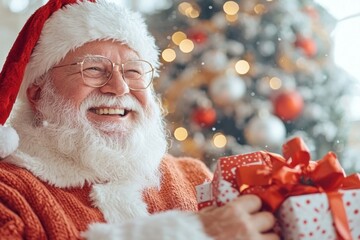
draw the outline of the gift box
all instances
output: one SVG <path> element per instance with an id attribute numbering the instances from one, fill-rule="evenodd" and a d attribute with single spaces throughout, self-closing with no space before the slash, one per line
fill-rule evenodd
<path id="1" fill-rule="evenodd" d="M 253 153 L 238 155 L 223 157 L 218 160 L 212 183 L 212 193 L 214 197 L 214 200 L 217 206 L 221 206 L 227 203 L 240 195 L 241 188 L 248 185 L 240 186 L 238 185 L 237 178 L 238 170 L 245 166 L 262 166 L 268 164 L 270 164 L 270 160 L 264 152 L 255 152 Z"/>
<path id="2" fill-rule="evenodd" d="M 212 185 L 212 183 L 210 182 L 206 182 L 202 184 L 197 186 L 196 187 L 196 191 L 198 207 L 199 210 L 206 207 L 213 205 Z"/>
<path id="3" fill-rule="evenodd" d="M 360 201 L 355 197 L 360 195 L 360 178 L 358 174 L 346 177 L 334 153 L 330 152 L 318 161 L 310 161 L 310 153 L 303 141 L 299 138 L 293 138 L 283 145 L 283 155 L 263 151 L 219 158 L 212 182 L 207 185 L 207 204 L 221 206 L 242 194 L 257 194 L 262 200 L 264 209 L 273 212 L 278 218 L 284 239 L 352 239 L 360 239 L 359 230 L 356 230 L 356 226 L 360 226 L 360 220 L 358 216 L 358 208 L 360 211 Z M 199 209 L 204 206 L 199 204 Z"/>
<path id="4" fill-rule="evenodd" d="M 335 225 L 332 210 L 329 204 L 327 193 L 322 193 L 320 194 L 312 194 L 290 197 L 283 202 L 277 213 L 277 218 L 280 224 L 283 239 L 290 240 L 305 239 L 310 240 L 314 239 L 315 240 L 324 239 L 328 240 L 345 239 L 351 239 L 348 235 L 345 237 L 338 236 L 335 229 Z M 346 216 L 352 239 L 359 239 L 360 235 L 360 190 L 347 190 L 338 192 L 342 195 L 342 201 L 345 208 Z M 334 206 L 335 212 L 338 208 L 343 206 Z"/>
<path id="5" fill-rule="evenodd" d="M 262 165 L 268 159 L 264 157 L 262 152 L 255 152 L 241 155 L 228 156 L 218 159 L 213 178 L 212 182 L 207 182 L 203 184 L 196 187 L 198 206 L 199 210 L 207 206 L 214 205 L 221 206 L 234 199 L 240 195 L 239 187 L 236 180 L 236 172 L 238 168 L 242 166 L 253 165 Z"/>

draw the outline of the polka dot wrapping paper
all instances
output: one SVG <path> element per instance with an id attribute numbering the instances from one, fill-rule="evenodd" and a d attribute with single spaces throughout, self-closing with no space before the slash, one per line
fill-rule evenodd
<path id="1" fill-rule="evenodd" d="M 196 187 L 196 192 L 197 196 L 198 208 L 199 210 L 206 207 L 211 206 L 213 205 L 214 201 L 213 202 L 212 187 L 212 183 L 210 182 L 206 182 L 202 184 L 197 186 Z"/>
<path id="2" fill-rule="evenodd" d="M 283 202 L 277 213 L 277 218 L 280 224 L 282 235 L 284 240 L 296 240 L 300 239 L 313 240 L 334 240 L 338 239 L 335 231 L 333 218 L 328 201 L 327 195 L 324 193 L 319 193 L 317 194 L 312 194 L 290 197 Z M 343 194 L 342 198 L 351 233 L 352 239 L 360 239 L 360 190 L 340 190 Z"/>
<path id="3" fill-rule="evenodd" d="M 214 173 L 214 177 L 212 183 L 212 191 L 216 205 L 221 206 L 231 201 L 240 195 L 240 190 L 241 186 L 238 185 L 236 178 L 236 170 L 243 166 L 256 165 L 263 165 L 270 160 L 266 153 L 261 152 L 256 152 L 245 154 L 223 157 L 218 160 L 216 168 Z"/>
<path id="4" fill-rule="evenodd" d="M 229 156 L 223 157 L 218 160 L 216 168 L 214 173 L 214 177 L 211 183 L 207 182 L 203 184 L 196 187 L 197 196 L 198 204 L 198 208 L 201 209 L 207 206 L 216 205 L 221 206 L 234 199 L 240 195 L 240 186 L 238 186 L 236 179 L 236 171 L 239 167 L 243 166 L 256 165 L 262 165 L 266 162 L 270 160 L 267 154 L 260 151 L 246 154 Z"/>
<path id="5" fill-rule="evenodd" d="M 332 213 L 326 193 L 316 193 L 297 196 L 288 197 L 281 205 L 275 213 L 278 220 L 279 227 L 283 240 L 311 239 L 322 240 L 339 239 L 336 232 Z M 218 160 L 214 175 L 212 182 L 207 182 L 201 185 L 197 186 L 198 204 L 199 209 L 209 206 L 221 206 L 231 201 L 240 195 L 240 191 L 247 194 L 250 193 L 258 194 L 266 189 L 261 186 L 246 188 L 247 186 L 239 186 L 237 179 L 237 174 L 240 168 L 247 166 L 265 165 L 270 166 L 272 161 L 267 152 L 259 151 L 259 152 L 223 157 Z M 346 212 L 346 217 L 350 230 L 353 239 L 360 239 L 360 190 L 355 189 L 353 190 L 338 190 L 342 195 L 342 200 L 341 204 Z M 334 205 L 332 208 L 337 208 L 340 206 Z M 246 190 L 240 190 L 244 187 Z"/>

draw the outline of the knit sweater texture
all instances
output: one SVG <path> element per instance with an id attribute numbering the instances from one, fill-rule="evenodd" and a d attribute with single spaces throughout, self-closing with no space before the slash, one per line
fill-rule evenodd
<path id="1" fill-rule="evenodd" d="M 81 239 L 80 232 L 85 231 L 90 223 L 105 222 L 104 217 L 100 210 L 93 206 L 89 197 L 92 186 L 88 185 L 81 188 L 59 188 L 42 181 L 27 170 L 8 163 L 0 162 L 0 238 L 3 239 Z M 168 155 L 162 160 L 160 168 L 162 175 L 160 189 L 146 189 L 143 193 L 143 198 L 148 207 L 148 212 L 151 214 L 173 209 L 188 211 L 197 211 L 197 206 L 195 186 L 198 185 L 211 178 L 211 174 L 204 164 L 200 161 L 189 158 L 177 158 Z"/>

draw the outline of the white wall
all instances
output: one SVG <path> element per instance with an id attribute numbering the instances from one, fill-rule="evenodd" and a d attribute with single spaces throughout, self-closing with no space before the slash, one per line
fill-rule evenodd
<path id="1" fill-rule="evenodd" d="M 360 12 L 360 0 L 315 0 L 322 5 L 333 15 L 339 20 L 338 24 L 333 33 L 335 44 L 335 53 L 335 60 L 337 63 L 360 81 Z"/>

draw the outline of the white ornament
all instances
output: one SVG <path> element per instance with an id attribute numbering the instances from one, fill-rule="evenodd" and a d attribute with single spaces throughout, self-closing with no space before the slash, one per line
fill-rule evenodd
<path id="1" fill-rule="evenodd" d="M 216 14 L 211 18 L 211 21 L 214 25 L 215 26 L 220 29 L 225 29 L 228 25 L 226 24 L 228 24 L 224 13 L 221 12 Z"/>
<path id="2" fill-rule="evenodd" d="M 282 121 L 278 117 L 268 114 L 264 116 L 256 116 L 252 118 L 245 128 L 245 136 L 246 140 L 250 145 L 264 147 L 272 149 L 273 148 L 277 148 L 283 144 L 285 139 L 286 133 L 286 129 Z"/>
<path id="3" fill-rule="evenodd" d="M 268 39 L 274 37 L 276 34 L 278 30 L 278 29 L 274 24 L 270 23 L 269 23 L 264 26 L 263 31 L 264 37 L 265 35 Z"/>
<path id="4" fill-rule="evenodd" d="M 202 57 L 202 61 L 204 66 L 207 70 L 215 72 L 220 71 L 226 68 L 228 61 L 228 59 L 225 53 L 222 51 L 215 49 L 217 50 L 212 50 L 206 51 Z"/>
<path id="5" fill-rule="evenodd" d="M 19 144 L 19 137 L 17 133 L 14 128 L 2 126 L 0 124 L 0 158 L 4 158 L 8 156 L 14 152 L 17 148 Z"/>
<path id="6" fill-rule="evenodd" d="M 328 118 L 327 114 L 322 106 L 316 103 L 308 103 L 310 104 L 306 104 L 304 108 L 303 115 L 306 119 L 318 121 L 320 121 Z"/>
<path id="7" fill-rule="evenodd" d="M 267 40 L 260 42 L 259 45 L 258 49 L 262 56 L 266 57 L 270 56 L 275 53 L 276 49 L 276 47 L 273 41 Z"/>
<path id="8" fill-rule="evenodd" d="M 243 126 L 246 120 L 247 119 L 254 113 L 255 109 L 255 107 L 251 104 L 247 102 L 241 101 L 240 101 L 235 105 L 234 110 L 235 108 L 235 116 L 236 126 L 239 128 L 243 128 Z"/>
<path id="9" fill-rule="evenodd" d="M 257 92 L 261 94 L 261 95 L 268 96 L 272 94 L 274 90 L 271 88 L 270 83 L 270 78 L 267 76 L 265 76 L 258 80 L 256 84 L 256 88 Z"/>
<path id="10" fill-rule="evenodd" d="M 232 40 L 228 40 L 226 43 L 226 48 L 228 53 L 234 56 L 239 56 L 244 53 L 245 49 L 244 45 L 240 42 Z"/>
<path id="11" fill-rule="evenodd" d="M 246 86 L 244 80 L 234 73 L 228 73 L 220 76 L 213 81 L 210 86 L 210 93 L 211 97 L 216 104 L 220 106 L 226 106 L 226 105 L 234 103 L 239 100 L 243 97 L 246 91 Z"/>

